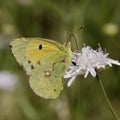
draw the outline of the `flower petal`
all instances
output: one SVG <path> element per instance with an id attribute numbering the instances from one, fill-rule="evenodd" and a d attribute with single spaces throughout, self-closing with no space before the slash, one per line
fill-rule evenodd
<path id="1" fill-rule="evenodd" d="M 118 60 L 108 59 L 108 61 L 112 64 L 114 64 L 120 66 L 120 62 Z"/>
<path id="2" fill-rule="evenodd" d="M 94 77 L 96 77 L 96 72 L 94 68 L 90 68 L 90 74 Z"/>
<path id="3" fill-rule="evenodd" d="M 88 75 L 90 71 L 89 72 L 89 68 L 87 68 L 87 72 L 86 70 L 84 77 L 85 79 Z"/>
<path id="4" fill-rule="evenodd" d="M 76 76 L 74 76 L 68 81 L 67 86 L 70 87 L 74 80 L 75 80 Z"/>

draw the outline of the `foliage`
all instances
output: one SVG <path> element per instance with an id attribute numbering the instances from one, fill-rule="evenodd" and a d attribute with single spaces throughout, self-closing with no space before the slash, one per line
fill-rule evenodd
<path id="1" fill-rule="evenodd" d="M 102 48 L 107 50 L 110 54 L 112 58 L 120 60 L 119 52 L 120 48 L 119 41 L 120 37 L 119 33 L 120 19 L 119 11 L 120 11 L 120 0 L 102 0 L 98 1 L 94 0 L 44 0 L 0 0 L 0 64 L 0 71 L 4 70 L 13 73 L 18 76 L 19 80 L 15 90 L 11 91 L 0 90 L 0 119 L 3 120 L 49 120 L 102 120 L 113 120 L 113 117 L 110 112 L 97 85 L 97 83 L 94 78 L 89 77 L 85 79 L 81 77 L 77 77 L 77 79 L 74 83 L 70 88 L 66 87 L 66 79 L 65 82 L 65 87 L 60 97 L 55 100 L 47 100 L 35 95 L 29 86 L 28 82 L 28 78 L 24 71 L 16 62 L 11 53 L 9 49 L 9 42 L 14 38 L 23 36 L 28 37 L 42 37 L 52 39 L 64 43 L 70 33 L 77 30 L 82 24 L 86 27 L 84 29 L 76 34 L 77 42 L 80 50 L 84 43 L 96 49 L 98 47 L 98 43 L 100 43 Z M 119 115 L 120 113 L 120 91 L 119 93 L 120 85 L 120 72 L 119 67 L 113 67 L 112 69 L 108 69 L 104 72 L 100 72 L 100 77 L 103 81 L 106 90 L 111 102 Z M 76 48 L 74 39 L 72 39 L 72 49 L 75 50 Z"/>

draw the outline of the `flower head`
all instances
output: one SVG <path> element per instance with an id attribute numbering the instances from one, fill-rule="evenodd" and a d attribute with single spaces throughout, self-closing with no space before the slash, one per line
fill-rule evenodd
<path id="1" fill-rule="evenodd" d="M 104 69 L 107 65 L 111 67 L 112 67 L 112 64 L 115 64 L 120 66 L 120 62 L 119 61 L 108 58 L 108 53 L 104 53 L 99 45 L 99 48 L 97 50 L 93 50 L 90 46 L 84 46 L 81 51 L 82 52 L 73 52 L 73 59 L 71 65 L 70 65 L 68 70 L 64 76 L 64 78 L 70 78 L 69 82 L 68 83 L 68 87 L 70 86 L 75 79 L 77 75 L 84 75 L 84 79 L 85 78 L 87 77 L 89 73 L 94 77 L 96 77 L 97 73 L 98 70 L 100 69 Z"/>
<path id="2" fill-rule="evenodd" d="M 7 71 L 0 71 L 0 90 L 13 91 L 16 87 L 18 80 L 16 75 L 12 74 Z"/>

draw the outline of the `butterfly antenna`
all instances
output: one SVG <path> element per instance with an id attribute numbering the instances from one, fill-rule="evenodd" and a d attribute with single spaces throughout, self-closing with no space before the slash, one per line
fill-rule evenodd
<path id="1" fill-rule="evenodd" d="M 74 33 L 69 34 L 69 36 L 66 42 L 66 47 L 69 40 L 70 42 L 70 40 L 72 36 L 75 41 L 75 43 L 78 50 L 77 38 L 76 40 L 75 34 L 77 33 L 84 28 L 84 25 L 80 26 Z"/>
<path id="2" fill-rule="evenodd" d="M 84 29 L 84 25 L 80 26 L 73 34 L 75 34 L 79 32 L 80 30 Z"/>

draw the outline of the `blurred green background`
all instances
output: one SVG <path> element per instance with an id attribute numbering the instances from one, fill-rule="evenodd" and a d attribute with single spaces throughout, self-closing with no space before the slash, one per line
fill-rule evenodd
<path id="1" fill-rule="evenodd" d="M 84 43 L 96 49 L 98 47 L 98 43 L 100 43 L 102 48 L 107 50 L 111 57 L 120 61 L 120 0 L 58 0 L 0 0 L 0 120 L 112 120 L 114 119 L 101 93 L 98 85 L 95 79 L 90 76 L 84 80 L 82 76 L 79 76 L 69 89 L 65 84 L 65 88 L 57 99 L 53 100 L 47 100 L 37 96 L 33 92 L 30 88 L 28 82 L 29 79 L 25 72 L 18 64 L 11 53 L 9 47 L 9 42 L 14 38 L 23 36 L 26 37 L 41 37 L 51 39 L 58 41 L 62 43 L 65 42 L 69 34 L 74 31 L 78 29 L 82 24 L 86 27 L 82 30 L 76 34 L 77 42 L 80 50 Z M 107 93 L 111 102 L 120 117 L 120 68 L 117 66 L 113 66 L 113 67 L 100 72 L 99 76 L 102 80 L 105 87 Z M 72 42 L 72 50 L 75 50 L 76 48 L 74 39 L 70 42 Z"/>

